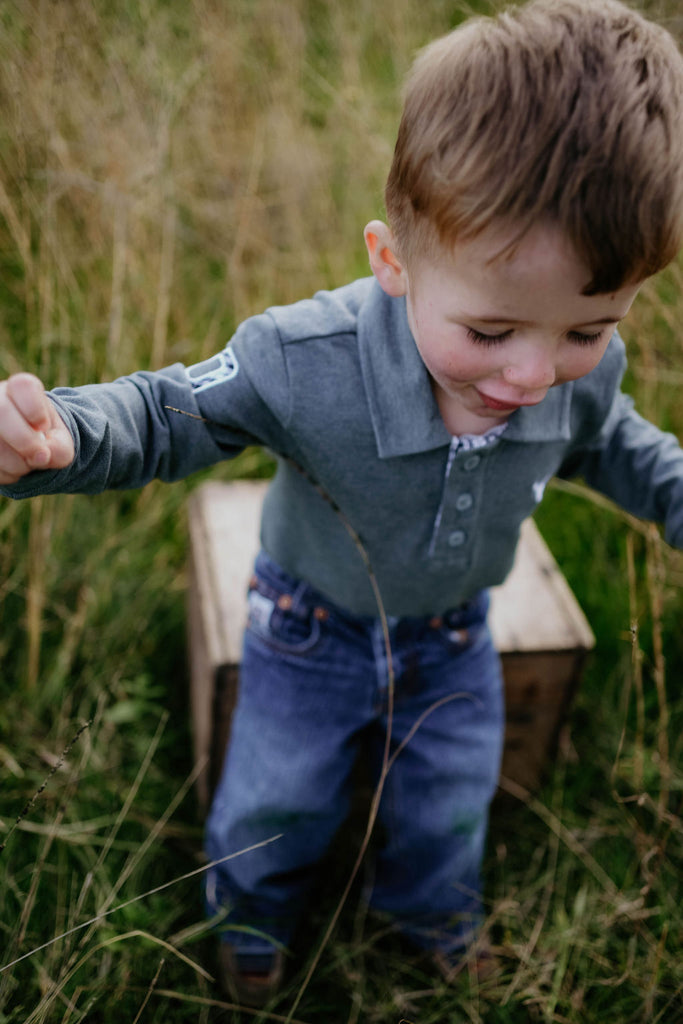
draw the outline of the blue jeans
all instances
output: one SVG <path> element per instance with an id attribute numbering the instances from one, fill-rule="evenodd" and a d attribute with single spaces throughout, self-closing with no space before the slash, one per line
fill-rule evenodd
<path id="1" fill-rule="evenodd" d="M 388 725 L 389 672 L 380 619 L 350 615 L 300 580 L 293 579 L 261 552 L 252 582 L 239 692 L 226 759 L 207 823 L 206 852 L 212 862 L 282 833 L 278 840 L 209 869 L 204 893 L 210 916 L 224 914 L 219 930 L 241 955 L 272 953 L 272 942 L 287 945 L 304 912 L 315 870 L 349 811 L 351 773 L 362 734 L 369 741 L 374 771 L 379 773 Z M 405 934 L 421 947 L 453 954 L 468 944 L 481 918 L 480 869 L 487 828 L 488 810 L 498 779 L 504 723 L 501 670 L 486 622 L 488 596 L 484 592 L 465 605 L 434 618 L 390 619 L 389 630 L 395 679 L 393 717 L 390 723 L 392 754 L 404 743 L 388 774 L 379 809 L 385 842 L 377 857 L 371 906 L 392 916 Z"/>

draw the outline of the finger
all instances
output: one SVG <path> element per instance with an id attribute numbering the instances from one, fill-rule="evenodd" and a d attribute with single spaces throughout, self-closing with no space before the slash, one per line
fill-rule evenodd
<path id="1" fill-rule="evenodd" d="M 25 460 L 15 451 L 11 447 L 0 440 L 0 485 L 6 485 L 13 484 L 23 476 L 30 472 L 31 468 Z"/>
<path id="2" fill-rule="evenodd" d="M 7 380 L 7 394 L 13 404 L 30 425 L 39 431 L 47 431 L 51 425 L 50 406 L 43 384 L 35 375 L 28 373 L 18 373 Z"/>
<path id="3" fill-rule="evenodd" d="M 71 434 L 57 413 L 55 413 L 58 423 L 56 427 L 47 433 L 46 442 L 50 456 L 48 464 L 40 466 L 35 464 L 35 468 L 63 469 L 69 466 L 73 462 L 75 455 L 74 443 Z"/>
<path id="4" fill-rule="evenodd" d="M 38 464 L 49 461 L 49 449 L 45 431 L 33 427 L 14 403 L 11 397 L 11 390 L 8 381 L 0 383 L 0 440 L 24 459 L 29 460 L 38 456 Z M 45 429 L 49 429 L 48 423 Z"/>

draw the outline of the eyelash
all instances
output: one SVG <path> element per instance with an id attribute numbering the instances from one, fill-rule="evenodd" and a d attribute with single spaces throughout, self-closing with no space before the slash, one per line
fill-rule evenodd
<path id="1" fill-rule="evenodd" d="M 512 333 L 511 329 L 500 334 L 494 335 L 489 335 L 479 332 L 472 328 L 467 328 L 467 334 L 469 339 L 475 343 L 486 346 L 493 346 L 506 340 Z"/>
<path id="2" fill-rule="evenodd" d="M 471 328 L 467 328 L 467 332 L 468 338 L 476 344 L 487 346 L 493 346 L 503 342 L 509 338 L 513 332 L 509 330 L 496 335 L 488 335 Z M 573 343 L 584 346 L 589 346 L 598 342 L 602 336 L 602 331 L 592 334 L 584 333 L 576 331 L 570 331 L 567 336 Z"/>
<path id="3" fill-rule="evenodd" d="M 571 341 L 580 345 L 588 346 L 597 343 L 602 336 L 604 332 L 600 331 L 596 333 L 591 334 L 573 331 L 571 331 L 567 334 Z"/>

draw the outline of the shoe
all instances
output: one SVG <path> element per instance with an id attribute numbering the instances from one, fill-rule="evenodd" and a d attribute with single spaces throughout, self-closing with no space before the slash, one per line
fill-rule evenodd
<path id="1" fill-rule="evenodd" d="M 247 964 L 239 964 L 240 957 L 228 943 L 222 942 L 219 949 L 219 978 L 222 988 L 235 1002 L 257 1008 L 265 1006 L 276 994 L 282 981 L 284 961 L 282 952 L 276 949 L 268 957 L 248 958 L 255 962 Z"/>

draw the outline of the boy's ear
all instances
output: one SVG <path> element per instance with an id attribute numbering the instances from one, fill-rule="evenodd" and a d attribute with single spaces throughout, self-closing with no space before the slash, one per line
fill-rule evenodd
<path id="1" fill-rule="evenodd" d="M 364 237 L 369 256 L 370 264 L 373 273 L 384 292 L 393 297 L 398 297 L 407 293 L 407 277 L 406 272 L 395 253 L 395 240 L 390 228 L 384 223 L 378 220 L 373 220 L 366 227 L 364 231 Z"/>

